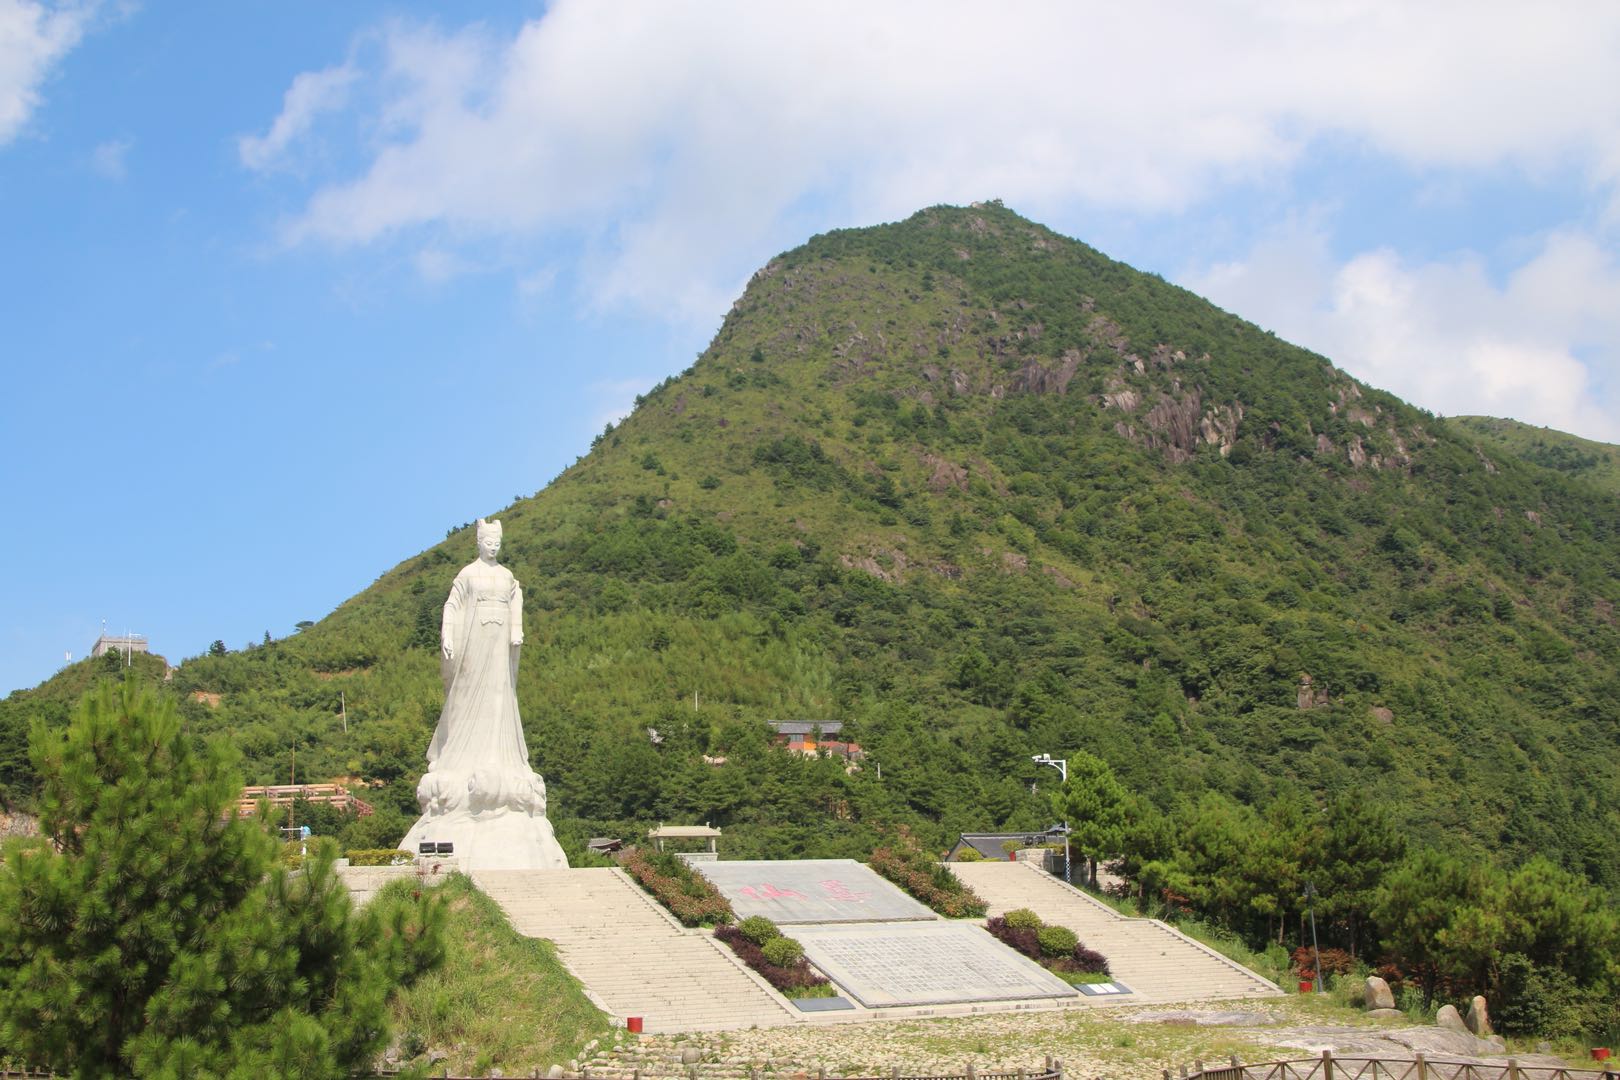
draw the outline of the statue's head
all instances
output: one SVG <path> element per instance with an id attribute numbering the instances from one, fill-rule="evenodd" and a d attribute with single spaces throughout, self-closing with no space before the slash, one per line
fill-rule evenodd
<path id="1" fill-rule="evenodd" d="M 502 526 L 500 520 L 493 520 L 477 519 L 477 543 L 480 556 L 493 560 L 499 553 L 502 541 Z"/>

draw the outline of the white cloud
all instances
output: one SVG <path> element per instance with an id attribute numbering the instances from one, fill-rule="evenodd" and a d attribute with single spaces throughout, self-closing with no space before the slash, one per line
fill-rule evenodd
<path id="1" fill-rule="evenodd" d="M 475 265 L 455 252 L 446 250 L 441 247 L 425 247 L 417 252 L 412 258 L 412 262 L 419 276 L 429 284 L 442 284 L 471 271 L 477 269 Z"/>
<path id="2" fill-rule="evenodd" d="M 735 0 L 695 6 L 560 0 L 511 35 L 391 23 L 361 36 L 344 66 L 298 76 L 269 134 L 242 144 L 250 168 L 278 158 L 322 110 L 349 108 L 360 139 L 329 160 L 360 160 L 316 185 L 285 231 L 289 242 L 353 246 L 397 241 L 427 278 L 458 272 L 455 252 L 520 276 L 537 254 L 522 239 L 569 246 L 570 276 L 599 308 L 636 307 L 668 319 L 711 326 L 759 261 L 826 226 L 897 218 L 928 204 L 998 197 L 1035 216 L 1184 213 L 1237 184 L 1260 182 L 1285 194 L 1297 164 L 1324 143 L 1407 170 L 1414 198 L 1442 205 L 1466 192 L 1471 169 L 1550 185 L 1594 230 L 1559 232 L 1502 285 L 1466 256 L 1420 265 L 1384 249 L 1335 266 L 1305 226 L 1261 244 L 1244 261 L 1193 276 L 1225 303 L 1333 356 L 1361 376 L 1443 412 L 1500 412 L 1612 439 L 1620 381 L 1614 236 L 1620 225 L 1620 5 L 1598 0 L 1527 7 L 1502 0 L 1298 4 L 1259 0 L 1118 5 L 829 2 L 788 7 Z"/>
<path id="3" fill-rule="evenodd" d="M 134 142 L 129 139 L 114 139 L 97 145 L 92 152 L 90 162 L 92 170 L 108 180 L 121 181 L 127 177 L 127 155 Z"/>
<path id="4" fill-rule="evenodd" d="M 89 19 L 90 9 L 85 5 L 48 5 L 31 0 L 0 0 L 0 146 L 7 144 L 21 131 L 40 101 L 40 87 L 55 66 L 81 39 Z"/>
<path id="5" fill-rule="evenodd" d="M 284 96 L 282 110 L 263 136 L 239 136 L 237 143 L 240 160 L 249 169 L 263 170 L 279 163 L 294 141 L 307 132 L 322 113 L 342 108 L 357 73 L 347 65 L 297 75 Z"/>
<path id="6" fill-rule="evenodd" d="M 1589 238 L 1569 233 L 1548 235 L 1533 255 L 1497 285 L 1471 254 L 1414 265 L 1386 248 L 1362 253 L 1339 265 L 1330 258 L 1325 236 L 1314 226 L 1292 224 L 1260 242 L 1246 259 L 1189 273 L 1181 283 L 1289 338 L 1325 354 L 1354 376 L 1440 413 L 1502 415 L 1611 442 L 1620 441 L 1620 264 Z"/>
<path id="7" fill-rule="evenodd" d="M 1419 168 L 1505 165 L 1528 171 L 1582 169 L 1598 198 L 1611 198 L 1620 179 L 1620 85 L 1611 67 L 1620 50 L 1620 5 L 1594 0 L 1528 9 L 1508 2 L 1289 4 L 1256 0 L 1118 5 L 833 2 L 793 7 L 747 3 L 607 5 L 561 0 L 511 37 L 392 25 L 379 31 L 380 52 L 363 77 L 377 106 L 362 168 L 319 187 L 287 231 L 290 240 L 359 245 L 427 225 L 463 238 L 569 234 L 591 251 L 596 299 L 713 319 L 762 255 L 829 223 L 898 217 L 926 204 L 997 196 L 1034 213 L 1073 203 L 1138 213 L 1183 209 L 1231 181 L 1281 175 L 1317 137 L 1343 138 Z M 300 75 L 264 145 L 243 153 L 250 165 L 306 127 L 316 86 L 348 86 L 352 68 Z"/>
<path id="8" fill-rule="evenodd" d="M 520 277 L 517 283 L 517 291 L 519 296 L 525 299 L 531 299 L 542 295 L 550 291 L 558 279 L 559 269 L 555 266 L 543 266 Z"/>

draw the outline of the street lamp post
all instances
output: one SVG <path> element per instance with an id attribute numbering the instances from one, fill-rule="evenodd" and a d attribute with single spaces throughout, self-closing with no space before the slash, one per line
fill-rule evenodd
<path id="1" fill-rule="evenodd" d="M 1067 759 L 1055 759 L 1045 753 L 1032 756 L 1031 760 L 1035 763 L 1054 767 L 1060 772 L 1062 783 L 1066 785 L 1067 779 Z M 1066 815 L 1063 822 L 1064 844 L 1064 876 L 1066 884 L 1072 884 L 1070 852 L 1070 830 Z"/>
<path id="2" fill-rule="evenodd" d="M 1313 951 L 1314 977 L 1314 992 L 1321 993 L 1322 977 L 1314 914 L 1314 900 L 1317 894 L 1312 883 L 1307 881 L 1304 893 L 1309 908 Z"/>

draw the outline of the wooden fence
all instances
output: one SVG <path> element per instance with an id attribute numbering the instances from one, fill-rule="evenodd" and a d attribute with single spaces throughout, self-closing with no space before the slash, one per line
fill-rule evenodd
<path id="1" fill-rule="evenodd" d="M 823 1068 L 815 1073 L 817 1080 L 1064 1080 L 1062 1062 L 1048 1057 L 1044 1070 L 980 1071 L 970 1065 L 964 1073 L 950 1074 L 909 1074 L 896 1068 L 887 1074 L 869 1077 L 833 1078 Z M 564 1074 L 565 1080 L 643 1080 L 642 1070 L 621 1072 L 605 1069 L 584 1068 L 577 1072 Z M 0 1066 L 0 1080 L 66 1080 L 59 1075 L 48 1071 L 7 1069 Z M 488 1075 L 474 1076 L 452 1073 L 445 1067 L 442 1071 L 429 1073 L 430 1080 L 487 1080 Z M 388 1080 L 401 1074 L 397 1069 L 354 1074 L 353 1080 Z M 682 1075 L 700 1079 L 706 1075 L 702 1064 L 682 1066 Z M 541 1077 L 549 1075 L 537 1068 L 531 1072 L 530 1077 Z M 748 1070 L 748 1076 L 757 1080 L 760 1074 L 757 1070 Z M 727 1078 L 736 1076 L 734 1069 L 726 1073 Z M 659 1072 L 657 1076 L 664 1077 L 670 1074 Z"/>
<path id="2" fill-rule="evenodd" d="M 1062 1061 L 1047 1057 L 1044 1069 L 981 1071 L 970 1065 L 964 1073 L 942 1074 L 916 1074 L 903 1072 L 898 1066 L 885 1074 L 868 1077 L 832 1077 L 823 1068 L 811 1073 L 807 1070 L 797 1071 L 808 1079 L 813 1076 L 815 1080 L 1064 1080 Z M 654 1076 L 662 1078 L 672 1075 L 661 1071 L 644 1078 L 642 1070 L 620 1071 L 609 1069 L 584 1068 L 579 1071 L 562 1074 L 561 1080 L 650 1080 Z M 682 1076 L 699 1080 L 710 1075 L 720 1078 L 721 1072 L 709 1073 L 701 1063 L 681 1067 Z M 487 1078 L 453 1074 L 447 1070 L 428 1073 L 430 1080 L 487 1080 Z M 387 1080 L 398 1075 L 398 1071 L 379 1071 L 357 1075 L 353 1080 Z M 738 1069 L 729 1066 L 722 1075 L 729 1080 L 738 1076 Z M 760 1070 L 748 1069 L 746 1075 L 751 1080 L 760 1080 Z M 545 1077 L 547 1073 L 535 1068 L 529 1075 L 533 1077 Z"/>
<path id="3" fill-rule="evenodd" d="M 1024 1069 L 983 1072 L 969 1065 L 967 1071 L 948 1074 L 910 1074 L 894 1069 L 879 1077 L 842 1077 L 838 1080 L 1063 1080 L 1063 1063 L 1048 1056 L 1046 1069 Z M 643 1080 L 641 1069 L 630 1072 L 616 1072 L 610 1069 L 584 1069 L 564 1074 L 565 1080 Z M 0 1080 L 67 1080 L 62 1075 L 35 1069 L 6 1069 L 0 1066 Z M 734 1078 L 737 1072 L 733 1067 L 725 1072 L 708 1072 L 699 1064 L 682 1066 L 682 1076 L 701 1080 L 706 1076 Z M 474 1076 L 450 1071 L 448 1066 L 438 1072 L 428 1072 L 429 1080 L 489 1080 L 489 1074 Z M 386 1080 L 400 1075 L 400 1069 L 388 1069 L 375 1072 L 356 1072 L 352 1080 Z M 816 1080 L 831 1080 L 824 1069 L 817 1069 Z M 760 1069 L 749 1069 L 747 1076 L 760 1080 Z M 529 1077 L 546 1077 L 547 1073 L 535 1068 Z M 670 1077 L 666 1072 L 658 1072 L 655 1077 Z"/>
<path id="4" fill-rule="evenodd" d="M 1421 1051 L 1411 1058 L 1337 1057 L 1325 1050 L 1320 1057 L 1277 1061 L 1257 1064 L 1242 1064 L 1234 1057 L 1227 1065 L 1197 1062 L 1194 1069 L 1181 1068 L 1180 1080 L 1620 1080 L 1614 1066 L 1592 1069 L 1526 1064 L 1510 1058 L 1500 1065 L 1427 1058 Z M 1164 1080 L 1179 1080 L 1169 1070 L 1164 1070 Z"/>

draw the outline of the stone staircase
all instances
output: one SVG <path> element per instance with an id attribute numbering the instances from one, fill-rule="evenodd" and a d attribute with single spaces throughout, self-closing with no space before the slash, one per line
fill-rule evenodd
<path id="1" fill-rule="evenodd" d="M 1026 863 L 986 861 L 948 864 L 957 877 L 989 903 L 989 915 L 999 915 L 1010 909 L 1031 908 L 1046 922 L 1071 928 L 1085 944 L 1108 958 L 1112 975 L 1132 990 L 1136 1002 L 1163 1002 L 1275 996 L 1282 992 L 1275 984 L 1156 920 L 1129 918 L 1051 875 Z M 1114 999 L 1122 1004 L 1133 999 Z"/>
<path id="2" fill-rule="evenodd" d="M 563 962 L 599 1007 L 618 1018 L 642 1017 L 645 1032 L 705 1031 L 791 1024 L 799 1020 L 799 1012 L 709 934 L 685 928 L 615 867 L 555 870 L 476 870 L 471 874 L 476 885 L 500 904 L 518 933 L 553 941 Z"/>

